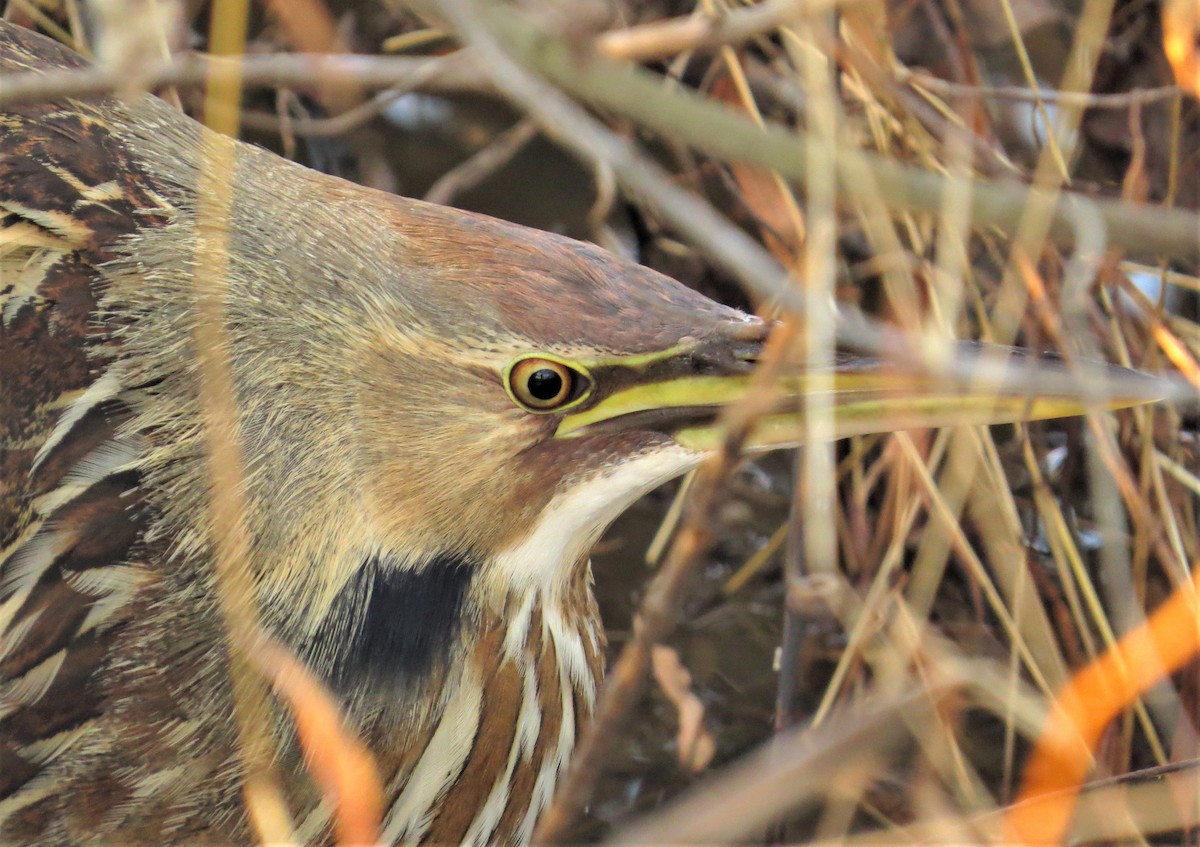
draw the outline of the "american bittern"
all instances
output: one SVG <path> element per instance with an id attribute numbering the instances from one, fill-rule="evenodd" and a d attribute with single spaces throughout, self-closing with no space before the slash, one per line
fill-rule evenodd
<path id="1" fill-rule="evenodd" d="M 525 844 L 591 712 L 602 668 L 604 634 L 590 587 L 589 548 L 609 522 L 642 492 L 697 465 L 714 444 L 715 409 L 742 393 L 770 326 L 595 247 L 498 221 L 360 188 L 245 145 L 237 145 L 225 309 L 242 453 L 254 589 L 264 627 L 320 676 L 376 759 L 387 796 L 382 828 L 386 841 Z M 213 540 L 224 530 L 210 517 L 195 347 L 198 198 L 204 129 L 150 95 L 16 106 L 0 116 L 0 830 L 4 842 L 248 842 L 228 668 L 229 643 L 214 593 Z M 932 383 L 921 396 L 894 391 L 874 361 L 846 358 L 839 364 L 838 434 L 961 421 L 976 423 L 1074 414 L 1084 407 L 1070 396 L 942 398 Z M 281 711 L 274 726 L 287 798 L 306 838 L 328 839 L 327 811 L 305 778 L 297 743 Z M 0 21 L 0 71 L 83 67 L 83 60 L 47 39 Z M 751 447 L 794 443 L 796 427 L 778 416 L 751 437 Z"/>

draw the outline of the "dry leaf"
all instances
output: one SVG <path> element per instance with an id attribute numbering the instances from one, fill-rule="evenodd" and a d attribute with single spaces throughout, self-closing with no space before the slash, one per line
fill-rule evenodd
<path id="1" fill-rule="evenodd" d="M 304 666 L 285 650 L 273 645 L 266 645 L 255 658 L 260 668 L 271 681 L 277 693 L 288 705 L 292 713 L 305 762 L 313 779 L 334 811 L 333 819 L 335 843 L 342 845 L 377 843 L 382 811 L 382 788 L 373 757 L 353 734 L 345 728 L 338 708 L 332 697 Z"/>
<path id="2" fill-rule="evenodd" d="M 880 67 L 890 67 L 891 57 L 890 35 L 888 29 L 888 19 L 887 4 L 879 0 L 863 0 L 863 2 L 848 4 L 841 12 L 845 29 L 856 45 Z"/>
<path id="3" fill-rule="evenodd" d="M 347 52 L 347 47 L 339 33 L 332 13 L 324 0 L 266 0 L 265 4 L 279 24 L 289 45 L 298 52 L 319 54 Z M 365 97 L 360 86 L 347 81 L 340 81 L 335 84 L 326 83 L 321 86 L 317 96 L 324 107 L 332 114 L 338 114 L 348 110 L 362 101 Z"/>
<path id="4" fill-rule="evenodd" d="M 1170 62 L 1178 85 L 1193 96 L 1200 97 L 1200 0 L 1165 0 L 1162 7 L 1162 21 L 1164 50 Z"/>
<path id="5" fill-rule="evenodd" d="M 705 769 L 711 761 L 715 752 L 715 742 L 704 724 L 704 706 L 691 689 L 691 677 L 680 661 L 677 653 L 674 649 L 661 645 L 655 645 L 652 652 L 652 664 L 654 676 L 661 689 L 676 707 L 679 717 L 679 727 L 677 735 L 677 746 L 679 762 L 683 768 L 692 773 Z"/>
<path id="6" fill-rule="evenodd" d="M 763 243 L 777 260 L 786 266 L 794 266 L 802 249 L 801 237 L 789 206 L 789 199 L 778 176 L 763 168 L 730 161 L 727 166 L 741 192 L 741 199 L 761 224 Z M 710 96 L 741 112 L 745 110 L 733 81 L 728 74 L 722 74 L 711 85 Z"/>

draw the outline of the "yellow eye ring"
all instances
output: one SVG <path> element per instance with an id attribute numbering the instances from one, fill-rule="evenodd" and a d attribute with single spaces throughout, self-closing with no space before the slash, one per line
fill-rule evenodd
<path id="1" fill-rule="evenodd" d="M 587 386 L 587 378 L 573 368 L 561 362 L 541 357 L 531 357 L 515 361 L 507 370 L 507 385 L 510 396 L 520 405 L 531 412 L 547 412 L 559 409 L 578 399 Z"/>

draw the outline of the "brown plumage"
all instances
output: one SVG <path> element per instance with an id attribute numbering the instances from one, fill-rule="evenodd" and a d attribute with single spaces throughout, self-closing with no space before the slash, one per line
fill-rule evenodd
<path id="1" fill-rule="evenodd" d="M 712 446 L 714 407 L 744 385 L 768 326 L 595 247 L 489 219 L 359 188 L 239 143 L 235 151 L 226 320 L 244 471 L 251 578 L 264 627 L 322 678 L 377 761 L 386 797 L 381 833 L 387 842 L 525 843 L 594 704 L 604 638 L 590 586 L 588 549 L 607 524 L 641 493 L 697 464 Z M 198 388 L 194 271 L 212 258 L 197 249 L 197 188 L 206 131 L 150 95 L 17 106 L 0 114 L 0 841 L 7 843 L 250 842 L 231 704 L 228 638 L 215 602 L 213 548 L 224 529 L 211 519 Z M 839 434 L 927 423 L 1045 417 L 1079 409 L 1070 398 L 993 397 L 975 406 L 925 383 L 938 402 L 915 405 L 864 361 L 846 359 L 839 370 Z M 290 812 L 305 841 L 329 840 L 329 811 L 309 782 L 289 720 L 279 708 L 269 717 Z M 0 20 L 0 73 L 81 66 L 82 60 L 48 40 Z M 750 438 L 763 448 L 795 442 L 785 422 Z"/>

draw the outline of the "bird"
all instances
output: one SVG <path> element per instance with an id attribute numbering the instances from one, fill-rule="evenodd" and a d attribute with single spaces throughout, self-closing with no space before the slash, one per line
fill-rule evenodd
<path id="1" fill-rule="evenodd" d="M 383 843 L 527 844 L 595 707 L 606 637 L 592 589 L 589 550 L 607 526 L 641 494 L 695 467 L 720 445 L 718 409 L 747 390 L 774 324 L 715 302 L 656 272 L 583 242 L 350 184 L 237 141 L 234 150 L 224 317 L 241 455 L 249 580 L 263 628 L 320 679 L 373 759 L 385 794 L 378 832 Z M 214 258 L 201 250 L 203 147 L 211 132 L 150 94 L 58 98 L 4 107 L 0 120 L 0 843 L 250 843 L 229 665 L 231 646 L 217 597 L 214 548 L 223 529 L 213 517 L 205 454 L 195 277 Z M 878 360 L 844 353 L 836 364 L 837 435 L 957 422 L 986 423 L 1081 414 L 1083 405 L 1068 395 L 981 399 L 928 384 L 920 396 L 894 390 L 895 376 Z M 328 843 L 331 811 L 307 783 L 297 740 L 282 709 L 270 717 L 281 781 L 301 841 Z M 87 68 L 85 60 L 48 38 L 0 20 L 0 71 L 6 74 Z M 747 437 L 747 447 L 766 450 L 796 444 L 795 415 L 780 410 Z M 1112 407 L 1147 400 L 1135 391 Z"/>

